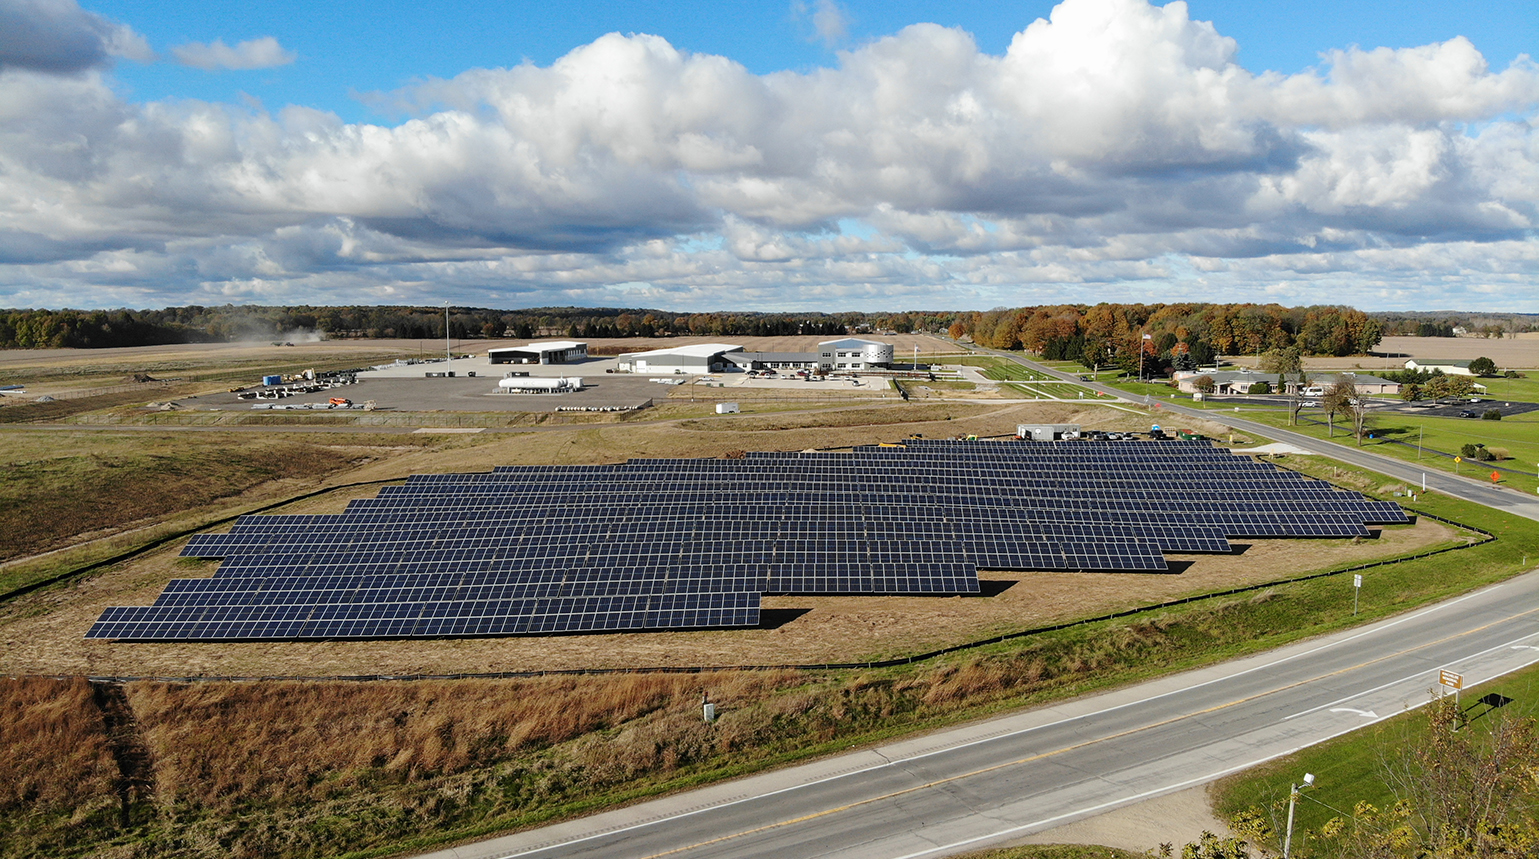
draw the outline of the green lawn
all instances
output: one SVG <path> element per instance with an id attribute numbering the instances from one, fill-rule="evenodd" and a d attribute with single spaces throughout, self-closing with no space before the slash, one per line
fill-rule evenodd
<path id="1" fill-rule="evenodd" d="M 1398 413 L 1381 413 L 1370 417 L 1369 428 L 1375 439 L 1365 439 L 1363 447 L 1372 451 L 1423 465 L 1429 469 L 1458 473 L 1467 476 L 1485 476 L 1493 472 L 1487 463 L 1473 462 L 1456 463 L 1449 457 L 1437 453 L 1458 454 L 1464 444 L 1483 444 L 1506 449 L 1514 457 L 1494 464 L 1527 473 L 1503 473 L 1500 483 L 1528 494 L 1535 493 L 1539 480 L 1533 475 L 1539 467 L 1539 413 L 1531 413 L 1495 421 L 1427 416 Z M 1324 439 L 1329 437 L 1326 425 L 1308 423 L 1304 418 L 1325 419 L 1318 409 L 1306 409 L 1301 412 L 1299 425 L 1288 428 L 1286 411 L 1247 411 L 1245 418 Z M 1355 438 L 1339 422 L 1333 441 L 1350 446 L 1355 445 Z M 1418 454 L 1418 440 L 1423 450 Z"/>
<path id="2" fill-rule="evenodd" d="M 983 368 L 985 377 L 1002 381 L 1057 381 L 1045 374 L 1031 369 L 1004 358 L 988 355 L 972 355 L 953 359 L 948 359 L 948 363 L 952 363 Z"/>
<path id="3" fill-rule="evenodd" d="M 1539 402 L 1539 377 L 1531 376 L 1527 378 L 1516 379 L 1496 378 L 1483 378 L 1475 380 L 1487 388 L 1486 398 L 1499 401 L 1509 400 L 1527 402 Z"/>

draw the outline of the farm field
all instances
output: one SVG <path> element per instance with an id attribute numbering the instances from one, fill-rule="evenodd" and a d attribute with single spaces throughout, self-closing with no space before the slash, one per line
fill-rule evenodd
<path id="1" fill-rule="evenodd" d="M 1498 339 L 1467 337 L 1452 338 L 1391 336 L 1383 338 L 1370 355 L 1335 357 L 1309 357 L 1305 359 L 1306 371 L 1353 370 L 1371 374 L 1378 370 L 1403 370 L 1406 358 L 1468 360 L 1480 357 L 1489 357 L 1502 369 L 1539 369 L 1539 339 L 1532 336 Z M 1256 355 L 1224 356 L 1237 365 L 1255 367 Z"/>

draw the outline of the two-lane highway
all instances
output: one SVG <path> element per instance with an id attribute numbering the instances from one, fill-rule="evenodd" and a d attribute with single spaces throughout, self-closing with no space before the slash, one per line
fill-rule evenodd
<path id="1" fill-rule="evenodd" d="M 1530 574 L 1434 607 L 1277 651 L 1104 694 L 716 786 L 435 854 L 433 859 L 490 859 L 494 857 L 901 857 L 940 856 L 1015 838 L 1112 807 L 1197 784 L 1399 713 L 1430 700 L 1439 668 L 1454 668 L 1473 684 L 1539 660 L 1539 574 Z"/>

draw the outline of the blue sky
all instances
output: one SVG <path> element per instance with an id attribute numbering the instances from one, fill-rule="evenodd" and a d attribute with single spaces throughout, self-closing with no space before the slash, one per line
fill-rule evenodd
<path id="1" fill-rule="evenodd" d="M 236 302 L 648 305 L 682 310 L 985 307 L 1065 301 L 1223 300 L 1538 311 L 1539 71 L 1525 54 L 1539 43 L 1539 14 L 1526 2 L 1196 2 L 1163 6 L 1132 0 L 1006 3 L 797 1 L 738 6 L 689 2 L 446 3 L 209 1 L 197 4 L 0 0 L 0 249 L 0 306 L 101 307 Z"/>
<path id="2" fill-rule="evenodd" d="M 1050 13 L 1055 3 L 986 0 L 850 2 L 840 4 L 847 29 L 842 37 L 820 38 L 813 23 L 814 3 L 800 10 L 787 3 L 728 4 L 682 0 L 675 2 L 404 2 L 397 0 L 297 3 L 290 0 L 207 0 L 196 4 L 131 2 L 86 2 L 85 8 L 131 25 L 157 48 L 220 39 L 229 44 L 270 35 L 299 56 L 291 66 L 213 75 L 172 63 L 124 64 L 115 73 L 137 99 L 195 98 L 231 102 L 246 93 L 273 107 L 297 103 L 336 112 L 350 121 L 389 121 L 356 97 L 359 93 L 388 92 L 425 77 L 452 77 L 467 69 L 506 67 L 526 61 L 547 66 L 574 48 L 611 32 L 659 34 L 680 50 L 726 56 L 759 74 L 836 64 L 838 51 L 893 33 L 913 23 L 932 22 L 969 31 L 982 51 L 1001 54 L 1019 29 Z M 1321 52 L 1351 46 L 1405 48 L 1466 36 L 1496 68 L 1539 46 L 1539 12 L 1530 0 L 1355 0 L 1349 3 L 1303 0 L 1281 2 L 1189 2 L 1191 17 L 1214 22 L 1219 32 L 1238 40 L 1240 64 L 1252 71 L 1297 72 L 1319 64 Z"/>

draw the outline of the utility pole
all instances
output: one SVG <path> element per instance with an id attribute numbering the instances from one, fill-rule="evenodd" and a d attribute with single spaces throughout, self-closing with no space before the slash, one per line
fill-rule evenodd
<path id="1" fill-rule="evenodd" d="M 1303 780 L 1303 784 L 1290 784 L 1290 797 L 1282 859 L 1289 859 L 1291 848 L 1291 840 L 1296 802 L 1302 790 L 1313 785 L 1315 778 L 1312 773 L 1306 773 Z"/>

